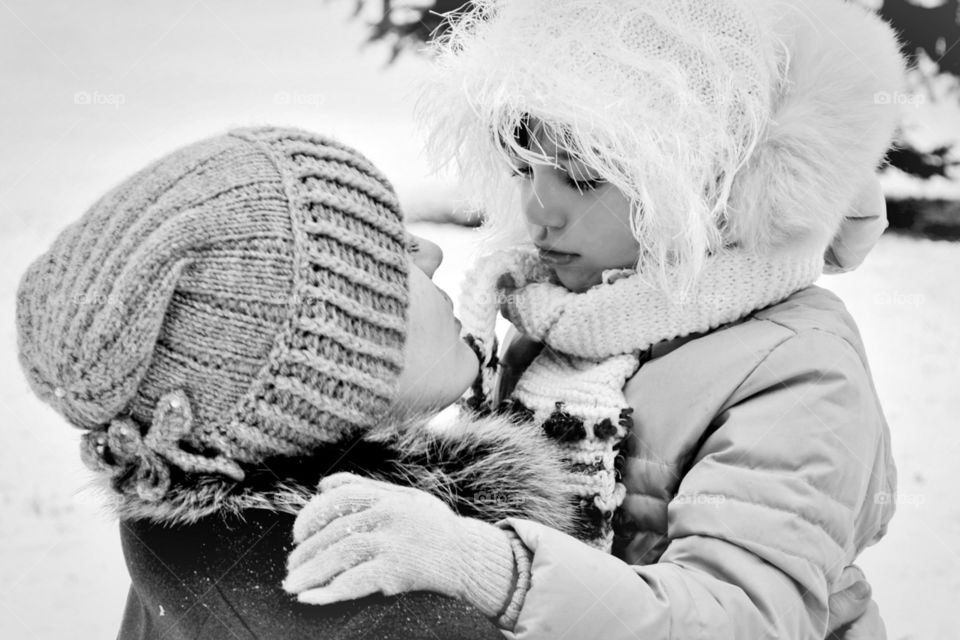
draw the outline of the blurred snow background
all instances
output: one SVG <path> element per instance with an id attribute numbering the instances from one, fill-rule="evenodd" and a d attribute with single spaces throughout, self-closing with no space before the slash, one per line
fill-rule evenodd
<path id="1" fill-rule="evenodd" d="M 0 355 L 0 638 L 101 638 L 115 635 L 128 584 L 116 529 L 84 486 L 90 480 L 77 455 L 78 433 L 32 397 L 17 365 L 13 314 L 16 283 L 29 262 L 46 248 L 60 228 L 78 216 L 96 197 L 142 165 L 183 144 L 240 124 L 287 124 L 332 134 L 364 151 L 396 184 L 408 214 L 429 217 L 450 208 L 450 184 L 429 176 L 411 115 L 416 83 L 428 63 L 409 55 L 388 68 L 386 47 L 359 48 L 367 35 L 362 23 L 348 21 L 352 2 L 312 0 L 259 1 L 173 0 L 162 2 L 0 0 L 0 69 L 5 98 L 0 103 L 0 304 L 4 317 Z M 960 378 L 960 286 L 960 245 L 887 235 L 860 271 L 820 281 L 845 299 L 861 326 L 891 428 L 900 474 L 899 512 L 886 539 L 862 557 L 893 640 L 957 638 L 960 617 L 960 505 L 954 496 L 960 484 L 960 431 L 953 403 Z M 460 227 L 417 224 L 417 231 L 441 243 L 448 257 L 436 279 L 452 293 L 478 244 L 477 233 Z M 916 118 L 927 124 L 946 120 L 941 114 L 922 116 Z"/>

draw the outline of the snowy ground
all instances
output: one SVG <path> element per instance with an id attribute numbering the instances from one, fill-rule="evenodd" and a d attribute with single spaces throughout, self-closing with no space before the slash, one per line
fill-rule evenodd
<path id="1" fill-rule="evenodd" d="M 114 636 L 127 585 L 115 528 L 83 486 L 89 479 L 77 456 L 78 434 L 32 397 L 17 367 L 13 315 L 15 285 L 27 264 L 47 246 L 59 228 L 75 217 L 99 194 L 138 166 L 181 144 L 240 123 L 287 123 L 335 134 L 364 150 L 397 184 L 409 211 L 423 212 L 443 197 L 443 183 L 427 177 L 410 120 L 411 82 L 423 72 L 423 62 L 406 58 L 397 68 L 382 69 L 387 53 L 379 48 L 356 54 L 363 28 L 344 24 L 351 2 L 311 0 L 230 3 L 225 0 L 170 0 L 161 4 L 105 0 L 79 3 L 0 0 L 0 74 L 6 86 L 0 111 L 0 225 L 0 306 L 6 320 L 0 327 L 0 567 L 0 639 L 106 638 Z M 845 298 L 861 326 L 892 431 L 901 478 L 898 513 L 887 539 L 864 555 L 862 563 L 872 581 L 892 639 L 933 640 L 957 638 L 960 619 L 960 502 L 954 498 L 960 479 L 960 429 L 951 405 L 960 377 L 960 290 L 953 280 L 960 272 L 960 245 L 886 236 L 861 270 L 821 281 Z M 441 243 L 449 257 L 436 278 L 453 293 L 478 241 L 475 233 L 455 227 L 419 226 L 419 231 Z"/>

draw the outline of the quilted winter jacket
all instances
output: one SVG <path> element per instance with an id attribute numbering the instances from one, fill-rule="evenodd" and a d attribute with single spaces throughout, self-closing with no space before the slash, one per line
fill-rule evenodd
<path id="1" fill-rule="evenodd" d="M 875 391 L 858 330 L 841 301 L 827 290 L 812 286 L 771 307 L 713 332 L 657 345 L 624 390 L 634 410 L 634 429 L 625 446 L 622 478 L 628 492 L 618 519 L 614 556 L 605 554 L 530 520 L 510 519 L 501 524 L 515 530 L 533 553 L 532 581 L 514 634 L 518 638 L 759 639 L 823 640 L 827 635 L 829 596 L 864 578 L 852 564 L 863 548 L 881 539 L 893 514 L 896 474 L 891 457 L 889 432 Z"/>

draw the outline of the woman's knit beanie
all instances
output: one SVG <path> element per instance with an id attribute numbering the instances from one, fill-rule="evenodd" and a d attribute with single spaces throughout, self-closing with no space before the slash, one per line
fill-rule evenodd
<path id="1" fill-rule="evenodd" d="M 85 433 L 82 446 L 84 461 L 94 469 L 110 471 L 118 490 L 158 501 L 169 488 L 171 471 L 219 475 L 242 481 L 246 467 L 274 457 L 297 456 L 363 429 L 391 404 L 403 359 L 408 301 L 406 235 L 396 197 L 391 185 L 364 156 L 332 139 L 297 130 L 252 127 L 189 145 L 150 165 L 112 190 L 58 237 L 50 249 L 29 267 L 18 290 L 17 317 L 19 359 L 34 392 Z"/>

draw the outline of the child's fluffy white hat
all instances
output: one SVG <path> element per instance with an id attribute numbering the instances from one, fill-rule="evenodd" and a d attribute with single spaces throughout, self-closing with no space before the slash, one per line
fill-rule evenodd
<path id="1" fill-rule="evenodd" d="M 474 10 L 454 21 L 448 35 L 438 41 L 436 73 L 420 104 L 436 159 L 456 162 L 470 197 L 496 227 L 518 229 L 522 219 L 510 170 L 511 156 L 534 160 L 535 153 L 519 147 L 513 133 L 529 116 L 546 125 L 557 141 L 623 192 L 634 202 L 633 231 L 643 247 L 638 268 L 648 273 L 665 273 L 674 264 L 683 280 L 694 277 L 707 253 L 734 246 L 762 252 L 804 236 L 805 244 L 824 250 L 862 184 L 882 159 L 896 128 L 897 106 L 891 96 L 901 89 L 905 64 L 890 26 L 862 7 L 837 0 L 478 0 Z"/>

